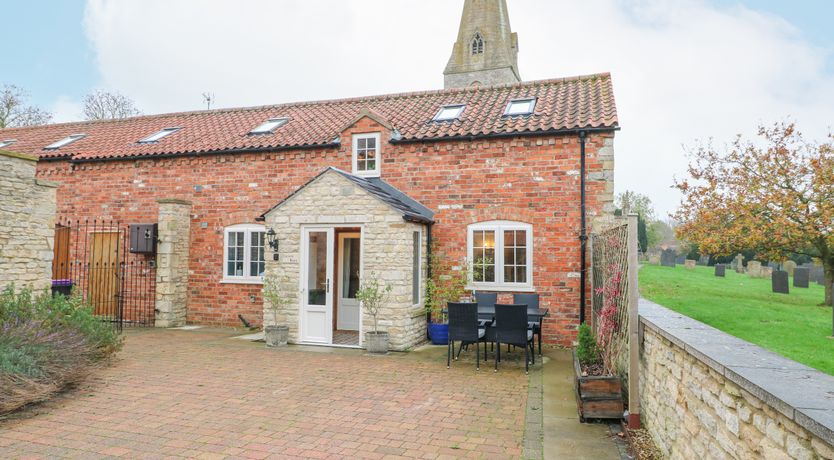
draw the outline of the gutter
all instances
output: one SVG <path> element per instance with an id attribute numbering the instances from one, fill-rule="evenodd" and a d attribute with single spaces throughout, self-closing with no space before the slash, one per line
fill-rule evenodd
<path id="1" fill-rule="evenodd" d="M 587 241 L 586 208 L 586 131 L 579 131 L 580 151 L 580 208 L 581 212 L 580 235 L 580 280 L 581 288 L 580 292 L 579 321 L 581 325 L 585 323 L 586 292 L 587 284 L 587 259 Z"/>
<path id="2" fill-rule="evenodd" d="M 556 129 L 536 131 L 526 131 L 506 133 L 498 133 L 471 135 L 451 136 L 428 138 L 391 139 L 388 143 L 395 144 L 406 144 L 430 142 L 459 141 L 473 141 L 483 139 L 494 139 L 520 137 L 538 137 L 552 135 L 576 134 L 602 132 L 615 132 L 621 129 L 617 126 L 613 127 L 602 127 L 598 128 L 590 127 L 586 128 Z"/>

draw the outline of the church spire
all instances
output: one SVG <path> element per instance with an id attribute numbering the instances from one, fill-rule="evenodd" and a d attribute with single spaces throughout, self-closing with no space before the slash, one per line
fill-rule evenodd
<path id="1" fill-rule="evenodd" d="M 521 81 L 517 63 L 518 45 L 517 34 L 511 31 L 506 0 L 465 0 L 457 41 L 454 45 L 451 57 L 444 72 L 445 88 L 465 87 L 475 85 L 491 85 L 513 83 Z"/>

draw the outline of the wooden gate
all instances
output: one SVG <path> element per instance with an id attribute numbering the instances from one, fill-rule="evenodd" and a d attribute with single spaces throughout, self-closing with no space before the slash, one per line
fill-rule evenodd
<path id="1" fill-rule="evenodd" d="M 92 307 L 95 315 L 119 328 L 126 326 L 153 326 L 155 318 L 155 282 L 156 276 L 155 259 L 152 254 L 132 254 L 129 250 L 129 227 L 116 221 L 79 220 L 62 222 L 56 225 L 53 266 L 53 285 L 71 285 L 74 293 L 81 296 L 87 305 Z"/>

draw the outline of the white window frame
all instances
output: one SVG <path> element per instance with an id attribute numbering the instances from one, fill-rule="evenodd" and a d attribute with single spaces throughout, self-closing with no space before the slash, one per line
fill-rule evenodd
<path id="1" fill-rule="evenodd" d="M 495 231 L 495 282 L 475 282 L 471 272 L 468 289 L 494 291 L 513 291 L 517 292 L 534 291 L 533 274 L 533 228 L 531 224 L 511 221 L 489 221 L 470 224 L 467 228 L 467 259 L 469 263 L 474 263 L 473 247 L 475 231 Z M 505 230 L 521 230 L 526 231 L 526 261 L 527 281 L 523 283 L 504 282 L 504 234 Z"/>
<path id="2" fill-rule="evenodd" d="M 163 139 L 177 132 L 182 129 L 179 127 L 167 127 L 159 130 L 141 139 L 136 143 L 143 144 L 152 144 L 159 143 Z"/>
<path id="3" fill-rule="evenodd" d="M 265 121 L 251 130 L 248 134 L 255 135 L 272 134 L 278 129 L 286 125 L 289 121 L 289 119 L 285 117 L 279 117 L 275 118 L 272 118 Z"/>
<path id="4" fill-rule="evenodd" d="M 380 177 L 381 175 L 382 156 L 381 133 L 377 132 L 373 133 L 354 134 L 352 138 L 352 171 L 354 175 L 365 177 Z M 358 141 L 361 139 L 369 139 L 371 138 L 375 139 L 376 149 L 377 149 L 376 156 L 375 169 L 371 171 L 358 171 L 358 157 L 357 153 L 358 147 Z"/>
<path id="5" fill-rule="evenodd" d="M 422 304 L 423 298 L 422 284 L 423 278 L 423 269 L 422 265 L 423 261 L 423 233 L 421 228 L 412 232 L 412 239 L 415 233 L 417 234 L 417 255 L 416 259 L 417 267 L 417 302 L 412 304 L 414 306 L 418 306 Z M 413 247 L 412 249 L 412 259 L 413 257 Z M 412 279 L 412 289 L 414 285 Z M 414 296 L 412 291 L 412 301 Z M 412 264 L 416 261 L 412 260 Z M 412 265 L 412 272 L 414 266 Z"/>
<path id="6" fill-rule="evenodd" d="M 223 273 L 222 283 L 239 284 L 263 284 L 263 276 L 253 276 L 249 273 L 251 260 L 252 237 L 253 233 L 266 232 L 265 226 L 253 224 L 239 224 L 226 227 L 224 230 L 223 251 L 222 255 Z M 244 276 L 229 275 L 228 271 L 228 257 L 229 235 L 235 232 L 244 232 Z M 265 236 L 264 241 L 264 258 L 266 262 L 267 244 Z"/>
<path id="7" fill-rule="evenodd" d="M 68 136 L 45 147 L 44 146 L 44 150 L 57 150 L 87 136 L 83 133 L 79 133 L 77 134 L 72 134 Z"/>
<path id="8" fill-rule="evenodd" d="M 433 120 L 437 122 L 452 121 L 459 119 L 466 108 L 466 104 L 452 104 L 448 105 L 442 106 L 435 116 Z M 441 115 L 448 110 L 456 110 L 453 116 L 448 116 L 442 117 Z"/>
<path id="9" fill-rule="evenodd" d="M 16 139 L 7 139 L 0 141 L 0 148 L 4 148 L 9 146 L 15 143 L 16 141 Z"/>
<path id="10" fill-rule="evenodd" d="M 504 116 L 507 117 L 525 116 L 532 115 L 535 111 L 537 103 L 537 98 L 533 97 L 529 98 L 523 98 L 511 100 L 507 105 L 505 111 Z M 528 104 L 529 111 L 524 112 L 517 112 L 513 113 L 511 110 L 514 105 L 524 103 Z"/>

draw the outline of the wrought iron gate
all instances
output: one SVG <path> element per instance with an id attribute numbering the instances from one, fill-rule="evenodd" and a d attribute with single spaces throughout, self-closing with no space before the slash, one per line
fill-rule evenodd
<path id="1" fill-rule="evenodd" d="M 56 224 L 53 265 L 53 286 L 71 286 L 94 310 L 94 314 L 103 320 L 110 322 L 119 329 L 125 326 L 154 326 L 156 269 L 154 255 L 130 253 L 129 226 L 116 221 L 88 220 L 68 220 Z"/>

